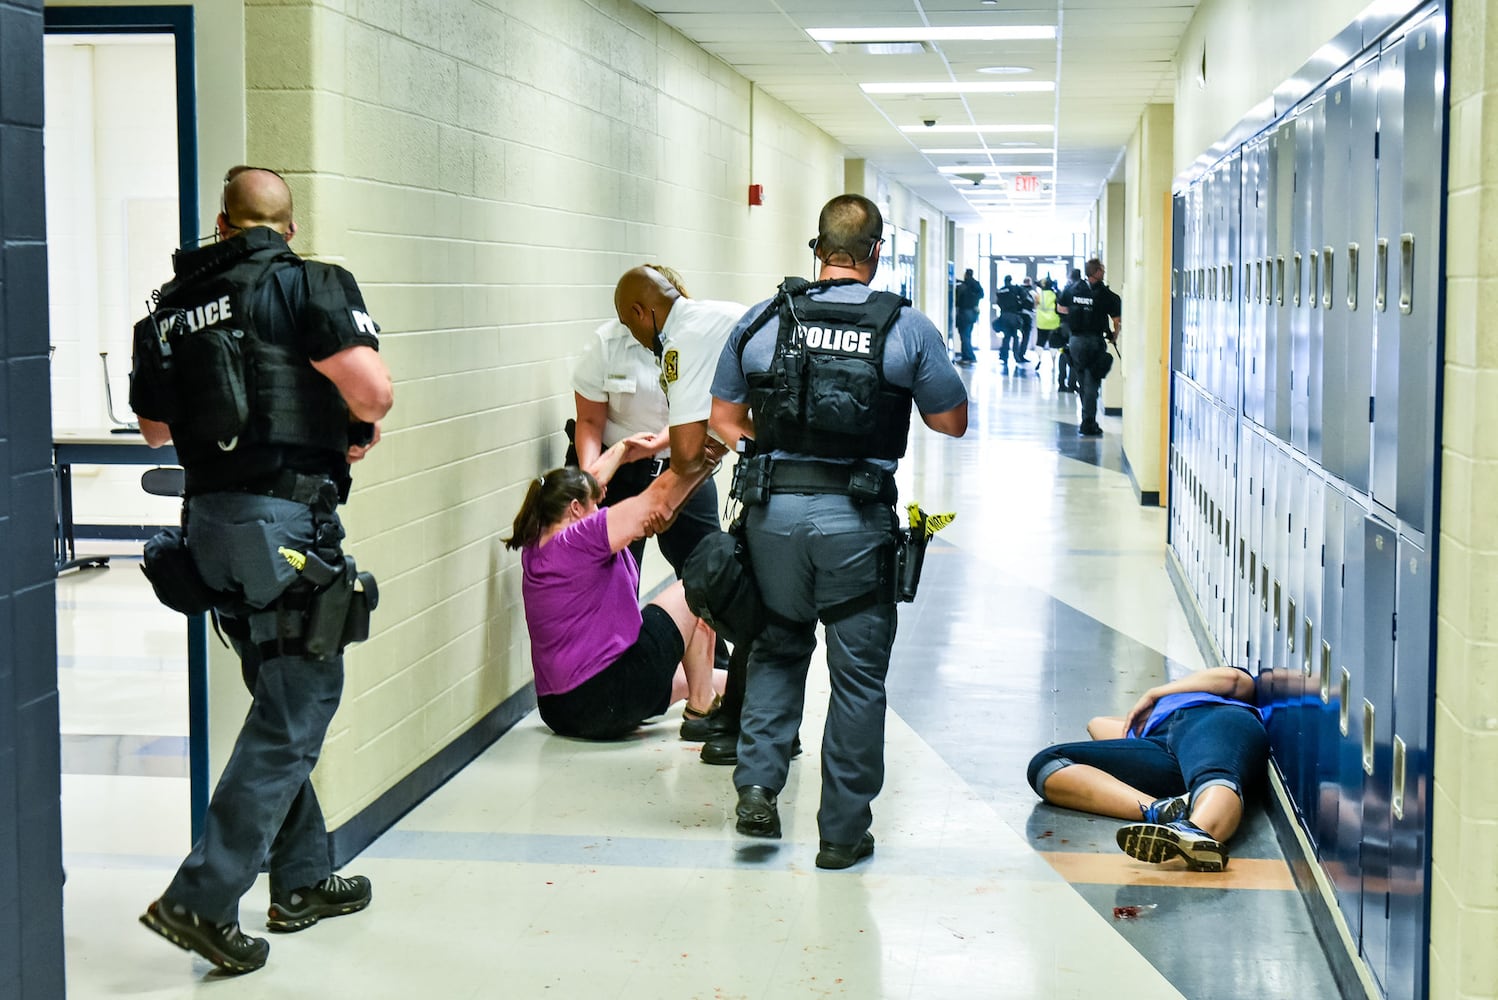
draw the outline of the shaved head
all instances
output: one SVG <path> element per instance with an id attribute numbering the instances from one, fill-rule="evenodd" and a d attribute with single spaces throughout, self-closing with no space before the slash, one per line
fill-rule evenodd
<path id="1" fill-rule="evenodd" d="M 673 283 L 661 272 L 649 266 L 638 266 L 625 272 L 616 285 L 614 303 L 619 320 L 641 344 L 653 350 L 661 328 L 665 323 L 672 307 L 681 294 Z"/>
<path id="2" fill-rule="evenodd" d="M 262 226 L 270 228 L 286 236 L 294 232 L 292 213 L 292 196 L 288 185 L 280 175 L 270 169 L 242 166 L 232 168 L 226 175 L 222 204 L 222 219 L 228 228 L 242 230 Z"/>

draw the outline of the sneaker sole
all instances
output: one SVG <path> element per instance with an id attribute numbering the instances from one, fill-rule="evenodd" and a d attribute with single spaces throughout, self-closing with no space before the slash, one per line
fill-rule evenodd
<path id="1" fill-rule="evenodd" d="M 263 958 L 258 964 L 245 962 L 235 959 L 204 941 L 181 933 L 171 925 L 162 920 L 149 910 L 138 919 L 146 927 L 183 950 L 194 952 L 217 967 L 234 974 L 243 974 L 255 971 L 263 967 L 266 962 Z"/>
<path id="2" fill-rule="evenodd" d="M 273 905 L 269 910 L 266 924 L 267 930 L 277 933 L 291 933 L 312 927 L 322 919 L 351 914 L 361 911 L 369 905 L 372 899 L 366 898 L 356 902 L 345 904 L 332 904 L 316 907 L 301 914 L 278 916 L 278 909 Z"/>
<path id="3" fill-rule="evenodd" d="M 1228 863 L 1228 854 L 1221 843 L 1208 839 L 1187 842 L 1173 829 L 1153 824 L 1136 824 L 1122 827 L 1116 835 L 1117 844 L 1123 852 L 1137 860 L 1152 864 L 1158 864 L 1180 857 L 1191 871 L 1222 872 Z"/>

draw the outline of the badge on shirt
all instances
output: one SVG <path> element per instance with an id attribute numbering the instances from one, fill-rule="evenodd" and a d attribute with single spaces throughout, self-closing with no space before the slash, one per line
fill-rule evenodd
<path id="1" fill-rule="evenodd" d="M 605 392 L 611 393 L 630 394 L 636 392 L 637 386 L 636 378 L 632 375 L 624 374 L 610 374 L 605 376 L 603 388 Z"/>
<path id="2" fill-rule="evenodd" d="M 663 382 L 667 384 L 675 382 L 679 376 L 679 365 L 678 352 L 675 348 L 665 351 L 662 361 L 662 372 Z"/>

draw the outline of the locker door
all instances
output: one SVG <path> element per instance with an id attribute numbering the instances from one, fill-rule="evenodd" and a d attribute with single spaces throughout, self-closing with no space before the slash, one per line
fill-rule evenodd
<path id="1" fill-rule="evenodd" d="M 1306 108 L 1293 121 L 1294 147 L 1294 179 L 1291 211 L 1292 227 L 1285 267 L 1285 307 L 1290 326 L 1291 351 L 1288 384 L 1290 399 L 1290 443 L 1300 453 L 1308 453 L 1309 425 L 1309 324 L 1310 308 L 1305 290 L 1309 260 L 1309 248 L 1314 239 L 1312 219 L 1314 182 L 1312 164 L 1319 140 L 1316 116 L 1311 108 Z"/>
<path id="2" fill-rule="evenodd" d="M 1317 771 L 1320 746 L 1320 726 L 1321 706 L 1318 664 L 1324 633 L 1323 561 L 1325 534 L 1325 483 L 1318 469 L 1309 469 L 1306 474 L 1303 502 L 1297 513 L 1301 520 L 1303 541 L 1302 603 L 1295 623 L 1301 694 L 1298 704 L 1298 799 L 1306 830 L 1313 840 L 1320 804 Z"/>
<path id="3" fill-rule="evenodd" d="M 1375 514 L 1366 519 L 1365 539 L 1364 656 L 1366 682 L 1361 710 L 1364 715 L 1362 759 L 1364 769 L 1362 879 L 1362 926 L 1361 949 L 1366 963 L 1387 994 L 1389 937 L 1394 691 L 1394 629 L 1399 552 L 1395 530 Z"/>
<path id="4" fill-rule="evenodd" d="M 1301 307 L 1306 321 L 1306 344 L 1305 367 L 1296 370 L 1303 375 L 1306 410 L 1306 451 L 1313 463 L 1323 463 L 1324 362 L 1323 351 L 1323 313 L 1319 306 L 1319 249 L 1323 244 L 1325 223 L 1323 209 L 1325 189 L 1324 172 L 1326 136 L 1326 101 L 1323 95 L 1303 118 L 1309 118 L 1312 149 L 1306 157 L 1307 171 L 1298 182 L 1306 188 L 1307 214 L 1305 240 L 1298 243 L 1300 256 L 1298 267 L 1304 274 L 1297 273 L 1297 283 L 1303 290 Z M 1297 374 L 1297 387 L 1302 383 L 1301 375 Z"/>
<path id="5" fill-rule="evenodd" d="M 1171 341 L 1170 346 L 1170 363 L 1172 371 L 1181 372 L 1183 363 L 1183 314 L 1181 293 L 1181 274 L 1184 259 L 1187 221 L 1187 199 L 1185 193 L 1176 193 L 1172 200 L 1172 268 L 1170 288 Z"/>
<path id="6" fill-rule="evenodd" d="M 1344 503 L 1344 565 L 1342 598 L 1341 649 L 1334 651 L 1333 696 L 1340 701 L 1336 758 L 1337 820 L 1334 842 L 1323 848 L 1338 903 L 1354 940 L 1360 940 L 1362 924 L 1362 861 L 1364 773 L 1363 764 L 1363 725 L 1364 721 L 1367 569 L 1366 538 L 1367 511 L 1358 497 L 1348 495 Z"/>
<path id="7" fill-rule="evenodd" d="M 1431 606 L 1433 586 L 1429 554 L 1416 542 L 1401 536 L 1399 543 L 1398 615 L 1395 642 L 1395 695 L 1392 764 L 1389 948 L 1387 986 L 1391 996 L 1425 996 L 1427 969 L 1427 934 L 1425 861 L 1428 855 L 1429 797 L 1431 779 L 1432 734 L 1429 720 L 1433 700 L 1433 672 Z"/>
<path id="8" fill-rule="evenodd" d="M 1375 373 L 1371 491 L 1375 500 L 1393 511 L 1396 505 L 1399 414 L 1401 310 L 1396 298 L 1399 283 L 1401 234 L 1405 232 L 1403 214 L 1402 150 L 1404 142 L 1404 112 L 1405 40 L 1401 38 L 1386 45 L 1379 57 L 1378 102 L 1377 245 L 1386 249 L 1383 279 L 1388 287 L 1382 302 L 1376 302 Z"/>
<path id="9" fill-rule="evenodd" d="M 1344 478 L 1351 487 L 1365 492 L 1369 490 L 1374 343 L 1374 267 L 1365 266 L 1365 256 L 1372 247 L 1375 265 L 1379 256 L 1375 241 L 1376 200 L 1374 153 L 1377 136 L 1375 86 L 1378 76 L 1377 59 L 1356 68 L 1350 80 L 1350 158 L 1347 176 L 1347 243 L 1333 246 L 1333 254 L 1322 262 L 1324 276 L 1330 275 L 1330 310 L 1347 310 L 1344 427 Z M 1346 260 L 1354 244 L 1359 252 L 1358 281 L 1349 284 Z"/>
<path id="10" fill-rule="evenodd" d="M 1321 633 L 1316 644 L 1315 675 L 1316 697 L 1311 700 L 1314 750 L 1310 782 L 1311 796 L 1316 803 L 1314 823 L 1308 830 L 1323 865 L 1331 866 L 1336 849 L 1341 811 L 1339 807 L 1338 755 L 1341 738 L 1339 723 L 1342 700 L 1337 668 L 1342 650 L 1342 612 L 1344 592 L 1345 501 L 1334 483 L 1327 483 L 1325 490 L 1323 526 L 1325 549 L 1322 583 Z"/>
<path id="11" fill-rule="evenodd" d="M 1321 387 L 1322 426 L 1321 463 L 1328 472 L 1342 479 L 1347 477 L 1344 443 L 1349 392 L 1347 381 L 1347 328 L 1349 312 L 1343 303 L 1334 307 L 1329 280 L 1335 277 L 1328 269 L 1335 266 L 1335 248 L 1348 245 L 1349 189 L 1345 179 L 1350 175 L 1352 80 L 1348 75 L 1331 85 L 1324 106 L 1325 127 L 1321 149 L 1321 176 L 1325 179 L 1319 188 L 1322 205 L 1322 239 L 1311 243 L 1308 282 L 1312 287 L 1314 323 L 1320 324 L 1323 356 Z M 1332 261 L 1327 262 L 1326 248 L 1333 248 Z"/>
<path id="12" fill-rule="evenodd" d="M 1269 271 L 1268 292 L 1272 300 L 1266 304 L 1268 315 L 1268 336 L 1273 349 L 1266 353 L 1266 361 L 1273 359 L 1266 367 L 1266 420 L 1278 439 L 1288 443 L 1292 442 L 1291 421 L 1292 397 L 1291 374 L 1293 361 L 1292 300 L 1287 285 L 1294 249 L 1293 224 L 1296 143 L 1294 123 L 1282 125 L 1271 140 L 1271 227 L 1266 267 Z M 1269 383 L 1273 386 L 1271 403 Z"/>
<path id="13" fill-rule="evenodd" d="M 1282 772 L 1287 773 L 1287 760 L 1293 740 L 1295 723 L 1288 704 L 1289 688 L 1286 669 L 1285 618 L 1290 557 L 1286 519 L 1291 489 L 1292 465 L 1276 440 L 1266 442 L 1266 489 L 1268 493 L 1265 518 L 1268 610 L 1264 651 L 1265 666 L 1270 672 L 1269 691 L 1274 711 L 1269 723 L 1272 753 Z"/>
<path id="14" fill-rule="evenodd" d="M 1233 622 L 1235 645 L 1228 663 L 1251 672 L 1255 670 L 1253 662 L 1252 602 L 1253 596 L 1250 578 L 1250 550 L 1257 552 L 1252 535 L 1252 514 L 1254 507 L 1251 502 L 1256 488 L 1251 429 L 1248 423 L 1240 419 L 1236 424 L 1238 439 L 1238 453 L 1235 481 L 1236 499 L 1234 521 L 1236 540 L 1236 568 L 1234 578 L 1235 609 Z M 1256 572 L 1256 556 L 1253 561 Z"/>
<path id="15" fill-rule="evenodd" d="M 1239 363 L 1240 357 L 1241 319 L 1238 311 L 1240 282 L 1239 247 L 1241 220 L 1241 190 L 1242 156 L 1236 153 L 1229 162 L 1228 171 L 1222 193 L 1225 204 L 1225 237 L 1220 248 L 1223 269 L 1221 314 L 1225 341 L 1223 358 L 1224 364 L 1219 396 L 1235 413 L 1241 405 Z"/>
<path id="16" fill-rule="evenodd" d="M 1243 361 L 1244 397 L 1243 410 L 1248 419 L 1262 427 L 1265 422 L 1265 338 L 1262 286 L 1266 204 L 1264 181 L 1267 144 L 1261 141 L 1245 151 L 1245 171 L 1243 181 L 1243 210 L 1245 221 L 1243 237 L 1242 277 L 1240 288 L 1243 299 Z"/>
<path id="17" fill-rule="evenodd" d="M 1286 716 L 1281 768 L 1298 812 L 1304 815 L 1304 792 L 1299 779 L 1302 753 L 1300 737 L 1304 681 L 1301 665 L 1302 642 L 1301 623 L 1304 612 L 1304 582 L 1307 562 L 1305 521 L 1307 470 L 1300 455 L 1287 450 L 1282 456 L 1282 506 L 1279 529 L 1284 535 L 1284 563 L 1280 637 L 1282 693 Z"/>
<path id="18" fill-rule="evenodd" d="M 1440 158 L 1431 153 L 1444 147 L 1444 26 L 1438 16 L 1431 16 L 1405 36 L 1404 118 L 1406 150 L 1403 167 L 1403 223 L 1398 238 L 1398 293 L 1391 289 L 1400 317 L 1396 510 L 1400 519 L 1422 534 L 1428 531 L 1435 477 L 1435 408 L 1440 318 L 1437 303 L 1442 280 L 1440 235 L 1443 198 Z M 1391 269 L 1395 265 L 1391 241 Z"/>

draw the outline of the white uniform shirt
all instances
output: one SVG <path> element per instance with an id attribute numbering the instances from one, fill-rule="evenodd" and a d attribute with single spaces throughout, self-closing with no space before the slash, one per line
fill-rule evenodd
<path id="1" fill-rule="evenodd" d="M 730 333 L 747 308 L 734 302 L 680 298 L 674 303 L 660 334 L 662 350 L 659 376 L 668 400 L 670 426 L 708 419 L 711 409 L 711 386 L 718 362 Z"/>
<path id="2" fill-rule="evenodd" d="M 608 408 L 602 440 L 604 449 L 635 433 L 657 433 L 667 426 L 668 410 L 666 397 L 660 386 L 660 369 L 652 352 L 635 340 L 627 328 L 614 319 L 598 326 L 574 369 L 572 383 L 575 393 L 590 401 L 606 403 Z"/>

